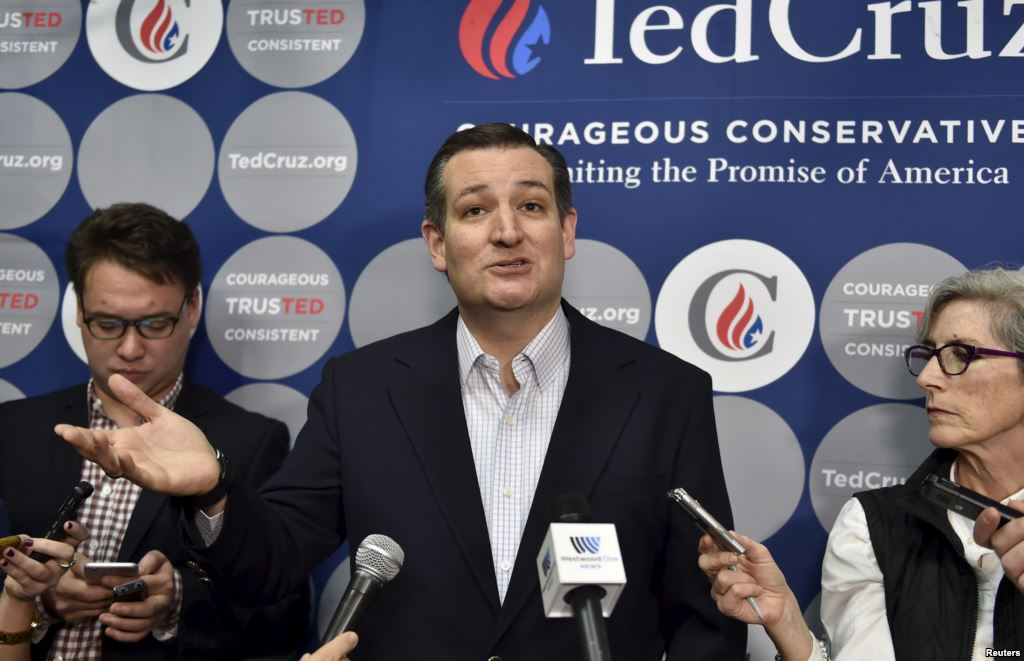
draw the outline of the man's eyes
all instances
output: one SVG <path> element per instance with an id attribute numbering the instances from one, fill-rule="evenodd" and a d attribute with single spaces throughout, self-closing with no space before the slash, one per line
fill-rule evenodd
<path id="1" fill-rule="evenodd" d="M 170 319 L 165 317 L 158 317 L 156 318 L 146 319 L 139 322 L 141 324 L 152 330 L 162 330 L 167 328 L 172 323 Z"/>
<path id="2" fill-rule="evenodd" d="M 118 319 L 97 318 L 92 320 L 92 323 L 103 330 L 115 330 L 121 328 L 124 324 L 124 322 Z"/>

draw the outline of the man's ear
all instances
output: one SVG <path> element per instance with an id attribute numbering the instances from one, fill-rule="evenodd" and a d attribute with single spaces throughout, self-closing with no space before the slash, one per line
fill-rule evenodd
<path id="1" fill-rule="evenodd" d="M 421 233 L 427 245 L 430 255 L 431 262 L 434 269 L 440 272 L 447 272 L 444 237 L 439 227 L 429 220 L 425 219 L 421 225 Z"/>
<path id="2" fill-rule="evenodd" d="M 190 330 L 197 329 L 201 315 L 201 302 L 202 298 L 200 289 L 198 286 L 192 293 L 186 303 L 185 308 L 184 315 L 187 319 Z"/>

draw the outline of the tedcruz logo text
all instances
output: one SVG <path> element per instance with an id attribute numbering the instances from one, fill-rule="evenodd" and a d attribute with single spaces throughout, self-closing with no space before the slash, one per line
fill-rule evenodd
<path id="1" fill-rule="evenodd" d="M 490 79 L 511 78 L 528 73 L 540 62 L 539 48 L 550 43 L 550 23 L 544 8 L 538 5 L 533 9 L 531 0 L 514 0 L 502 16 L 498 16 L 503 0 L 470 0 L 460 22 L 459 31 L 459 45 L 466 62 L 479 74 Z"/>

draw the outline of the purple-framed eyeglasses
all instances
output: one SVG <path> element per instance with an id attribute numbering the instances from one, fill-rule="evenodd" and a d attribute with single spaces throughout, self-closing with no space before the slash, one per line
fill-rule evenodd
<path id="1" fill-rule="evenodd" d="M 950 343 L 937 348 L 920 345 L 914 345 L 907 348 L 904 353 L 905 358 L 908 369 L 912 375 L 919 376 L 933 356 L 937 357 L 940 369 L 947 375 L 954 376 L 964 373 L 972 361 L 979 356 L 1013 357 L 1024 361 L 1024 353 L 1018 352 L 984 348 L 962 343 Z"/>

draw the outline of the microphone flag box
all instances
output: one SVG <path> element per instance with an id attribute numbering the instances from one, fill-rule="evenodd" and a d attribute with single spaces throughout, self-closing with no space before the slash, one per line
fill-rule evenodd
<path id="1" fill-rule="evenodd" d="M 626 582 L 626 576 L 614 524 L 600 523 L 552 523 L 536 560 L 541 585 L 543 606 L 546 617 L 573 617 L 572 606 L 564 600 L 568 592 L 576 588 L 589 585 L 601 587 L 607 592 L 601 601 L 603 617 L 609 617 Z"/>

